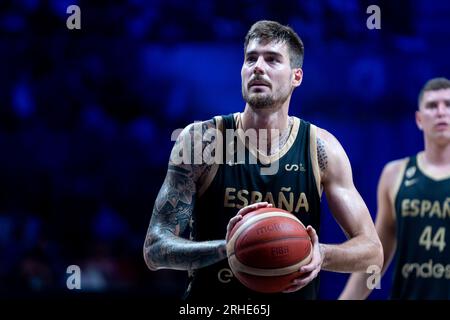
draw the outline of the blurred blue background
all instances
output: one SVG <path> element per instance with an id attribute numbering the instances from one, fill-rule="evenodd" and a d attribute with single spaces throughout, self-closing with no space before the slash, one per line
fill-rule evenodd
<path id="1" fill-rule="evenodd" d="M 260 19 L 269 19 L 293 26 L 305 44 L 304 79 L 292 98 L 290 113 L 328 130 L 340 140 L 352 163 L 355 183 L 375 218 L 377 181 L 385 162 L 419 152 L 423 147 L 422 137 L 413 120 L 420 88 L 431 77 L 450 76 L 450 1 L 411 1 L 301 0 L 293 1 L 246 0 L 242 1 L 162 0 L 99 1 L 17 0 L 0 2 L 0 295 L 66 292 L 66 267 L 79 264 L 82 274 L 82 292 L 133 292 L 150 297 L 179 297 L 184 289 L 184 271 L 147 271 L 142 255 L 142 246 L 156 196 L 164 178 L 172 142 L 171 132 L 194 121 L 243 110 L 240 75 L 244 37 L 251 24 Z M 343 288 L 348 275 L 322 272 L 320 298 L 335 299 Z M 321 242 L 336 243 L 344 240 L 344 235 L 325 206 Z M 66 7 L 75 3 L 81 7 L 81 30 L 68 30 Z M 368 30 L 366 8 L 373 3 L 381 7 L 381 30 Z M 391 277 L 389 272 L 370 299 L 387 299 Z"/>

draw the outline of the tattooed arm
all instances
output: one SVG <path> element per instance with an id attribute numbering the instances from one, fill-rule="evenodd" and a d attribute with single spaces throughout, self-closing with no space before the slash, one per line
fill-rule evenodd
<path id="1" fill-rule="evenodd" d="M 318 160 L 321 173 L 321 179 L 330 209 L 336 220 L 348 238 L 346 242 L 334 245 L 328 244 L 320 244 L 320 250 L 322 254 L 322 269 L 338 272 L 366 272 L 367 268 L 372 265 L 383 266 L 383 253 L 381 244 L 366 204 L 355 187 L 353 182 L 351 166 L 348 158 L 343 148 L 336 138 L 328 132 L 318 128 L 317 137 Z"/>
<path id="2" fill-rule="evenodd" d="M 208 142 L 203 141 L 201 136 L 206 130 L 215 128 L 213 120 L 189 126 L 179 136 L 172 151 L 167 174 L 164 182 L 156 199 L 143 250 L 145 262 L 151 270 L 165 269 L 188 270 L 204 267 L 220 261 L 226 257 L 225 240 L 220 240 L 200 242 L 196 242 L 185 239 L 180 236 L 186 229 L 192 216 L 198 181 L 207 174 L 211 167 L 203 162 L 199 163 L 199 158 L 195 159 L 195 155 L 201 156 Z M 176 161 L 184 157 L 184 161 Z M 190 152 L 190 157 L 185 154 Z"/>

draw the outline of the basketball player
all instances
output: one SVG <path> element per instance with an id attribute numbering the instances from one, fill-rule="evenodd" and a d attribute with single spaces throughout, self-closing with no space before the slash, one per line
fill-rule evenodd
<path id="1" fill-rule="evenodd" d="M 387 164 L 382 172 L 378 187 L 378 210 L 376 222 L 376 228 L 383 245 L 385 262 L 382 270 L 384 274 L 397 250 L 391 299 L 450 299 L 450 238 L 448 234 L 450 229 L 450 80 L 443 78 L 436 78 L 428 81 L 419 94 L 419 107 L 416 113 L 416 124 L 423 132 L 426 149 L 411 157 L 393 161 Z M 355 273 L 350 277 L 340 299 L 365 299 L 371 292 L 366 284 L 367 274 Z"/>
<path id="2" fill-rule="evenodd" d="M 252 26 L 246 36 L 244 46 L 244 60 L 241 71 L 243 97 L 246 102 L 243 112 L 218 117 L 195 126 L 189 126 L 179 136 L 172 153 L 166 178 L 156 200 L 144 246 L 145 261 L 151 270 L 166 269 L 189 270 L 190 278 L 186 293 L 187 298 L 204 300 L 243 299 L 255 300 L 267 297 L 272 301 L 278 298 L 313 299 L 317 297 L 318 283 L 317 275 L 321 269 L 342 272 L 364 271 L 371 265 L 382 265 L 382 248 L 369 212 L 353 183 L 350 163 L 341 145 L 332 134 L 305 121 L 288 115 L 290 99 L 293 91 L 302 81 L 303 43 L 296 33 L 290 28 L 271 21 L 259 21 Z M 300 219 L 307 228 L 313 244 L 312 261 L 300 269 L 302 276 L 294 281 L 285 293 L 269 294 L 258 294 L 247 289 L 234 278 L 226 258 L 226 233 L 247 213 L 257 208 L 269 205 L 290 211 Z M 231 141 L 232 150 L 228 147 L 229 139 L 216 149 L 227 155 L 240 150 L 239 145 L 244 145 L 245 161 L 224 161 L 218 164 L 205 161 L 199 164 L 175 163 L 174 158 L 184 151 L 180 146 L 192 140 L 191 155 L 205 154 L 214 139 L 200 139 L 196 131 L 202 133 L 212 130 L 223 132 L 230 130 L 237 133 Z M 318 238 L 320 227 L 320 201 L 323 190 L 325 191 L 331 210 L 348 237 L 348 241 L 336 245 L 320 244 Z M 257 134 L 258 144 L 247 142 L 242 133 L 253 130 Z M 262 171 L 271 167 L 278 168 L 275 174 L 267 174 Z M 201 147 L 196 149 L 195 141 L 202 141 Z M 250 159 L 258 159 L 257 163 L 251 163 Z M 280 132 L 273 135 L 271 129 Z M 266 136 L 261 132 L 270 132 Z"/>

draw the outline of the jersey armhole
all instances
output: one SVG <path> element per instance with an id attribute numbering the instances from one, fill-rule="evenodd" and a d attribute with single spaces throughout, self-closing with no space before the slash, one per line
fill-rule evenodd
<path id="1" fill-rule="evenodd" d="M 198 187 L 199 189 L 198 193 L 198 197 L 200 197 L 204 194 L 211 184 L 215 177 L 217 173 L 220 163 L 223 163 L 223 140 L 224 136 L 223 119 L 221 116 L 214 117 L 217 132 L 216 137 L 217 144 L 215 149 L 216 155 L 214 163 L 211 165 L 211 169 L 209 171 L 199 183 Z"/>
<path id="2" fill-rule="evenodd" d="M 394 215 L 394 219 L 396 219 L 397 214 L 396 210 L 395 201 L 398 193 L 400 189 L 401 183 L 402 183 L 405 172 L 408 162 L 409 158 L 405 158 L 401 160 L 400 167 L 398 171 L 398 173 L 393 182 L 393 186 L 389 193 L 390 201 L 391 201 L 392 211 Z"/>
<path id="3" fill-rule="evenodd" d="M 311 158 L 313 174 L 315 179 L 317 189 L 320 199 L 322 196 L 322 191 L 323 191 L 321 183 L 320 170 L 318 161 L 317 146 L 317 128 L 314 124 L 310 124 L 310 158 Z"/>

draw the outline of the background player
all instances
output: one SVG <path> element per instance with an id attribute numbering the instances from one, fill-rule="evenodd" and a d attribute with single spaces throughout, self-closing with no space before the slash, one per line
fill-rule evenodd
<path id="1" fill-rule="evenodd" d="M 419 129 L 423 131 L 425 149 L 414 156 L 390 162 L 384 168 L 378 186 L 378 209 L 376 223 L 376 228 L 383 245 L 385 262 L 382 270 L 384 274 L 397 250 L 397 255 L 392 292 L 392 299 L 450 299 L 450 255 L 448 231 L 450 226 L 450 81 L 445 78 L 435 78 L 428 81 L 419 94 L 418 109 L 416 113 L 416 122 Z M 364 299 L 371 293 L 366 284 L 367 274 L 357 273 L 351 276 L 340 298 L 345 299 Z"/>

